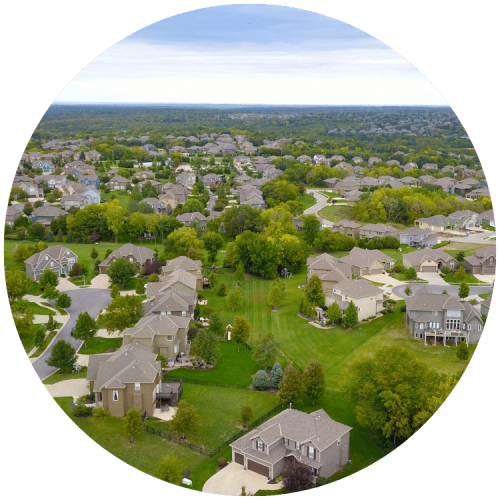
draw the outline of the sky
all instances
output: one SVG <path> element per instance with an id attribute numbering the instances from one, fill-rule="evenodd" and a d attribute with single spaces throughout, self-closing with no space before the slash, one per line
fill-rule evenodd
<path id="1" fill-rule="evenodd" d="M 206 8 L 167 18 L 134 33 L 109 48 L 84 68 L 59 95 L 55 102 L 213 103 L 224 104 L 408 105 L 447 105 L 446 101 L 424 76 L 398 53 L 368 34 L 349 25 L 329 17 L 295 8 L 261 5 L 233 5 Z"/>

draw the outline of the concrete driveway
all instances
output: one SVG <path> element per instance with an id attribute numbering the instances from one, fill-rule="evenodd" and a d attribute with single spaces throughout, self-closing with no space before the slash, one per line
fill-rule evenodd
<path id="1" fill-rule="evenodd" d="M 75 399 L 81 396 L 89 393 L 87 386 L 88 383 L 82 374 L 82 378 L 62 381 L 55 384 L 44 385 L 52 397 L 72 397 Z"/>
<path id="2" fill-rule="evenodd" d="M 449 284 L 436 272 L 430 272 L 426 273 L 422 272 L 418 272 L 417 275 L 418 278 L 424 281 L 428 281 L 429 284 L 446 286 Z"/>
<path id="3" fill-rule="evenodd" d="M 67 291 L 74 290 L 78 290 L 79 288 L 78 286 L 69 281 L 69 279 L 67 278 L 60 277 L 59 279 L 59 283 L 56 287 L 58 291 L 66 293 Z"/>
<path id="4" fill-rule="evenodd" d="M 444 286 L 440 285 L 424 284 L 410 284 L 413 293 L 417 292 L 422 286 L 426 287 L 430 293 L 438 294 L 442 293 L 443 289 L 446 289 L 448 293 L 458 299 L 458 293 L 460 286 L 456 285 L 449 285 Z M 470 286 L 470 297 L 480 294 L 488 293 L 492 293 L 493 288 L 489 286 Z M 404 288 L 408 285 L 404 284 L 393 288 L 392 293 L 398 297 L 404 299 L 408 298 L 404 292 Z"/>
<path id="5" fill-rule="evenodd" d="M 108 289 L 111 283 L 108 275 L 106 274 L 99 274 L 92 279 L 91 281 L 90 288 Z"/>
<path id="6" fill-rule="evenodd" d="M 277 490 L 282 488 L 282 483 L 268 485 L 268 478 L 249 470 L 244 470 L 243 465 L 232 462 L 207 480 L 203 487 L 202 491 L 222 495 L 241 496 L 241 487 L 245 486 L 247 494 L 251 493 L 253 494 L 260 490 Z"/>
<path id="7" fill-rule="evenodd" d="M 484 231 L 484 232 L 472 234 L 469 236 L 463 236 L 450 238 L 450 243 L 459 242 L 479 244 L 490 245 L 496 245 L 496 240 L 487 239 L 489 238 L 496 237 L 496 233 L 493 231 Z"/>

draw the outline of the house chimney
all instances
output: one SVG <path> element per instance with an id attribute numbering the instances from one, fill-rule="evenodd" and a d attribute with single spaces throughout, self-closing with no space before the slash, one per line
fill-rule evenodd
<path id="1" fill-rule="evenodd" d="M 292 409 L 292 403 L 290 403 L 290 409 Z"/>

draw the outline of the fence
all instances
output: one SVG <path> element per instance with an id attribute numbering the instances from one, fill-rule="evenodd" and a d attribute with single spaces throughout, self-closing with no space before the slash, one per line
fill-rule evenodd
<path id="1" fill-rule="evenodd" d="M 220 388 L 243 389 L 249 389 L 250 384 L 245 385 L 243 384 L 219 383 L 210 381 L 206 381 L 193 378 L 188 378 L 184 377 L 181 379 L 168 378 L 166 376 L 163 380 L 163 382 L 171 382 L 173 383 L 183 381 L 183 383 L 198 385 L 220 387 Z"/>
<path id="2" fill-rule="evenodd" d="M 273 415 L 282 410 L 282 405 L 277 406 L 248 425 L 246 430 L 242 430 L 237 433 L 211 451 L 199 446 L 198 446 L 185 442 L 176 436 L 147 425 L 144 426 L 146 431 L 153 434 L 186 447 L 200 454 L 210 457 L 217 455 L 220 451 L 233 442 L 245 435 L 248 431 L 253 429 Z M 168 379 L 171 380 L 181 380 L 179 379 Z"/>

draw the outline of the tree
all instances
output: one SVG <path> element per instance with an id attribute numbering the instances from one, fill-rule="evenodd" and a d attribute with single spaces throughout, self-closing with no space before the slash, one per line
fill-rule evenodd
<path id="1" fill-rule="evenodd" d="M 145 283 L 141 280 L 139 281 L 138 281 L 136 286 L 135 291 L 137 295 L 144 295 L 145 291 Z"/>
<path id="2" fill-rule="evenodd" d="M 464 268 L 465 267 L 459 266 L 455 273 L 455 278 L 456 276 L 457 280 L 461 281 L 465 280 L 466 276 L 466 272 Z"/>
<path id="3" fill-rule="evenodd" d="M 240 286 L 235 286 L 230 289 L 227 295 L 226 299 L 233 312 L 236 308 L 240 308 L 244 302 L 244 295 L 242 290 Z"/>
<path id="4" fill-rule="evenodd" d="M 108 332 L 110 334 L 116 331 L 121 331 L 137 323 L 142 316 L 144 311 L 141 297 L 134 295 L 116 296 L 111 303 L 107 306 L 105 314 L 101 314 L 101 318 L 103 321 L 104 327 Z"/>
<path id="5" fill-rule="evenodd" d="M 411 436 L 419 426 L 414 423 L 414 417 L 426 407 L 429 395 L 432 395 L 437 383 L 441 382 L 441 377 L 425 363 L 417 360 L 414 355 L 401 346 L 386 346 L 378 349 L 373 356 L 362 356 L 353 361 L 349 367 L 346 380 L 346 393 L 355 404 L 355 413 L 358 423 L 364 427 L 368 427 L 371 431 L 395 445 L 398 439 L 404 440 Z"/>
<path id="6" fill-rule="evenodd" d="M 46 269 L 42 274 L 39 280 L 40 287 L 43 289 L 49 284 L 55 287 L 57 286 L 59 281 L 57 276 L 54 272 L 49 269 Z"/>
<path id="7" fill-rule="evenodd" d="M 357 308 L 354 304 L 352 300 L 351 300 L 345 312 L 343 320 L 344 325 L 350 329 L 358 323 L 358 313 Z"/>
<path id="8" fill-rule="evenodd" d="M 460 286 L 458 294 L 461 299 L 464 299 L 468 297 L 470 290 L 469 286 L 464 282 L 462 282 Z"/>
<path id="9" fill-rule="evenodd" d="M 315 401 L 321 397 L 325 392 L 326 387 L 324 370 L 322 365 L 317 359 L 311 359 L 303 373 L 303 381 L 305 394 L 312 400 L 312 404 L 314 405 Z"/>
<path id="10" fill-rule="evenodd" d="M 35 346 L 39 349 L 43 346 L 46 336 L 46 332 L 44 328 L 40 327 L 35 334 L 34 340 Z"/>
<path id="11" fill-rule="evenodd" d="M 60 293 L 59 296 L 56 301 L 56 306 L 65 309 L 69 308 L 71 306 L 72 300 L 70 296 L 68 294 L 64 293 Z"/>
<path id="12" fill-rule="evenodd" d="M 302 215 L 299 220 L 303 221 L 302 231 L 304 235 L 304 239 L 309 245 L 313 245 L 314 241 L 321 230 L 321 224 L 317 216 L 313 214 L 308 215 Z"/>
<path id="13" fill-rule="evenodd" d="M 49 284 L 47 284 L 44 289 L 41 295 L 42 298 L 46 298 L 47 299 L 49 303 L 53 300 L 57 299 L 59 295 L 59 291 L 53 286 Z"/>
<path id="14" fill-rule="evenodd" d="M 227 294 L 226 287 L 225 283 L 221 283 L 221 284 L 218 291 L 218 296 L 226 296 Z"/>
<path id="15" fill-rule="evenodd" d="M 270 331 L 268 331 L 260 336 L 258 343 L 252 351 L 252 355 L 256 362 L 262 365 L 265 369 L 272 366 L 275 362 L 278 355 L 279 350 L 278 345 Z"/>
<path id="16" fill-rule="evenodd" d="M 32 213 L 34 209 L 33 205 L 28 201 L 26 201 L 24 205 L 23 212 L 28 218 Z"/>
<path id="17" fill-rule="evenodd" d="M 322 282 L 320 278 L 316 275 L 312 275 L 309 279 L 305 288 L 305 293 L 308 300 L 313 304 L 320 305 L 324 304 L 325 298 L 324 292 L 322 286 Z"/>
<path id="18" fill-rule="evenodd" d="M 90 254 L 91 259 L 95 261 L 99 256 L 99 254 L 96 248 L 94 247 L 93 247 Z"/>
<path id="19" fill-rule="evenodd" d="M 29 292 L 32 282 L 30 278 L 23 271 L 19 270 L 11 271 L 6 269 L 5 273 L 5 277 L 8 297 L 11 303 L 20 299 Z"/>
<path id="20" fill-rule="evenodd" d="M 278 388 L 284 376 L 282 368 L 279 362 L 276 362 L 273 367 L 271 373 L 271 382 L 274 388 Z"/>
<path id="21" fill-rule="evenodd" d="M 237 282 L 243 283 L 245 279 L 245 271 L 244 267 L 243 262 L 239 262 L 236 269 L 235 278 Z"/>
<path id="22" fill-rule="evenodd" d="M 218 340 L 215 334 L 211 331 L 207 331 L 201 328 L 192 342 L 190 352 L 192 356 L 196 356 L 204 360 L 208 364 L 215 364 L 218 352 Z"/>
<path id="23" fill-rule="evenodd" d="M 104 213 L 104 215 L 108 229 L 114 234 L 116 244 L 118 241 L 118 236 L 124 229 L 124 225 L 126 218 L 126 211 L 123 207 L 119 206 L 118 200 L 113 200 L 112 202 L 108 203 Z"/>
<path id="24" fill-rule="evenodd" d="M 206 249 L 209 255 L 212 266 L 217 258 L 218 251 L 223 247 L 224 241 L 220 233 L 211 231 L 208 231 L 203 238 L 203 242 Z"/>
<path id="25" fill-rule="evenodd" d="M 417 274 L 416 270 L 412 267 L 410 267 L 406 269 L 404 275 L 406 280 L 413 280 L 417 279 Z"/>
<path id="26" fill-rule="evenodd" d="M 69 274 L 71 277 L 82 276 L 83 274 L 83 270 L 81 265 L 77 262 L 73 264 L 71 270 L 70 269 Z"/>
<path id="27" fill-rule="evenodd" d="M 28 234 L 35 239 L 39 239 L 40 240 L 44 238 L 45 236 L 45 230 L 44 226 L 40 223 L 33 223 L 30 227 L 28 231 Z"/>
<path id="28" fill-rule="evenodd" d="M 404 291 L 407 296 L 410 296 L 412 293 L 412 289 L 410 285 L 409 284 L 405 287 Z"/>
<path id="29" fill-rule="evenodd" d="M 166 253 L 174 258 L 180 256 L 187 255 L 190 249 L 201 251 L 204 249 L 204 245 L 203 240 L 199 239 L 195 229 L 187 227 L 180 227 L 168 235 L 165 247 Z"/>
<path id="30" fill-rule="evenodd" d="M 466 342 L 461 342 L 460 344 L 459 342 L 456 352 L 456 356 L 462 363 L 468 360 L 470 353 L 467 345 Z"/>
<path id="31" fill-rule="evenodd" d="M 160 279 L 158 275 L 159 274 L 153 273 L 149 275 L 147 282 L 150 283 L 156 282 L 160 282 Z"/>
<path id="32" fill-rule="evenodd" d="M 53 367 L 57 368 L 63 372 L 72 369 L 75 363 L 76 363 L 77 357 L 75 348 L 68 342 L 63 340 L 60 340 L 53 345 L 52 351 L 50 355 L 46 360 L 47 365 Z"/>
<path id="33" fill-rule="evenodd" d="M 285 288 L 285 282 L 279 278 L 276 278 L 272 283 L 269 291 L 267 297 L 267 299 L 271 306 L 273 310 L 276 310 L 283 301 Z"/>
<path id="34" fill-rule="evenodd" d="M 73 337 L 78 340 L 84 340 L 84 348 L 87 349 L 87 341 L 95 336 L 97 332 L 97 322 L 86 312 L 84 312 L 79 314 L 75 327 L 75 331 L 73 333 Z"/>
<path id="35" fill-rule="evenodd" d="M 55 240 L 54 234 L 49 228 L 49 232 L 48 230 L 46 238 L 48 242 L 54 242 Z"/>
<path id="36" fill-rule="evenodd" d="M 260 370 L 254 375 L 252 386 L 257 390 L 264 390 L 268 389 L 270 382 L 269 376 L 267 374 L 264 370 Z"/>
<path id="37" fill-rule="evenodd" d="M 170 427 L 175 434 L 180 435 L 182 439 L 185 439 L 187 435 L 195 434 L 198 429 L 200 417 L 195 406 L 190 404 L 184 399 L 179 402 L 176 413 L 170 421 Z"/>
<path id="38" fill-rule="evenodd" d="M 459 261 L 460 263 L 464 261 L 465 253 L 464 251 L 458 251 L 456 255 L 456 259 L 458 263 Z"/>
<path id="39" fill-rule="evenodd" d="M 287 493 L 291 493 L 311 489 L 314 485 L 313 478 L 310 467 L 295 460 L 288 462 L 282 473 L 283 479 L 283 488 Z"/>
<path id="40" fill-rule="evenodd" d="M 246 427 L 249 422 L 251 421 L 252 417 L 252 410 L 250 406 L 246 405 L 244 405 L 241 409 L 241 419 L 244 427 Z"/>
<path id="41" fill-rule="evenodd" d="M 212 271 L 209 275 L 208 278 L 208 280 L 212 289 L 214 289 L 217 283 L 218 279 L 217 274 L 214 274 L 216 273 Z"/>
<path id="42" fill-rule="evenodd" d="M 54 331 L 57 327 L 57 322 L 54 320 L 53 315 L 49 315 L 49 319 L 45 326 L 46 330 L 50 332 Z"/>
<path id="43" fill-rule="evenodd" d="M 30 306 L 29 302 L 25 300 L 19 300 L 11 304 L 12 313 L 16 328 L 20 337 L 23 338 L 30 333 L 33 323 L 34 319 L 34 315 Z"/>
<path id="44" fill-rule="evenodd" d="M 216 335 L 222 335 L 225 331 L 223 323 L 221 318 L 220 317 L 217 313 L 213 313 L 210 317 L 210 321 L 209 325 L 208 330 Z"/>
<path id="45" fill-rule="evenodd" d="M 163 456 L 160 461 L 157 465 L 154 472 L 155 477 L 159 479 L 176 485 L 180 485 L 182 481 L 183 475 L 183 467 L 181 463 L 175 455 Z"/>
<path id="46" fill-rule="evenodd" d="M 295 369 L 294 365 L 290 364 L 285 369 L 283 378 L 279 386 L 279 397 L 280 403 L 288 405 L 289 403 L 297 404 L 301 402 L 301 397 L 304 393 L 304 387 L 301 373 Z"/>
<path id="47" fill-rule="evenodd" d="M 120 257 L 113 262 L 109 267 L 107 273 L 111 280 L 113 284 L 117 284 L 122 288 L 126 288 L 130 283 L 137 272 L 136 265 L 132 262 L 128 261 L 124 258 Z"/>
<path id="48" fill-rule="evenodd" d="M 339 306 L 337 302 L 333 302 L 331 306 L 327 309 L 326 314 L 329 320 L 333 323 L 338 323 L 342 318 L 342 313 Z"/>
<path id="49" fill-rule="evenodd" d="M 231 334 L 231 339 L 237 343 L 238 347 L 238 353 L 240 344 L 245 343 L 249 340 L 250 334 L 250 325 L 244 315 L 237 315 L 235 319 L 234 325 Z"/>
<path id="50" fill-rule="evenodd" d="M 143 428 L 141 412 L 134 407 L 133 407 L 124 415 L 124 428 L 126 435 L 130 438 L 130 443 L 134 443 L 134 438 Z"/>
<path id="51" fill-rule="evenodd" d="M 112 299 L 116 298 L 116 297 L 120 296 L 120 286 L 118 285 L 113 285 L 111 288 L 111 290 L 110 295 Z"/>

